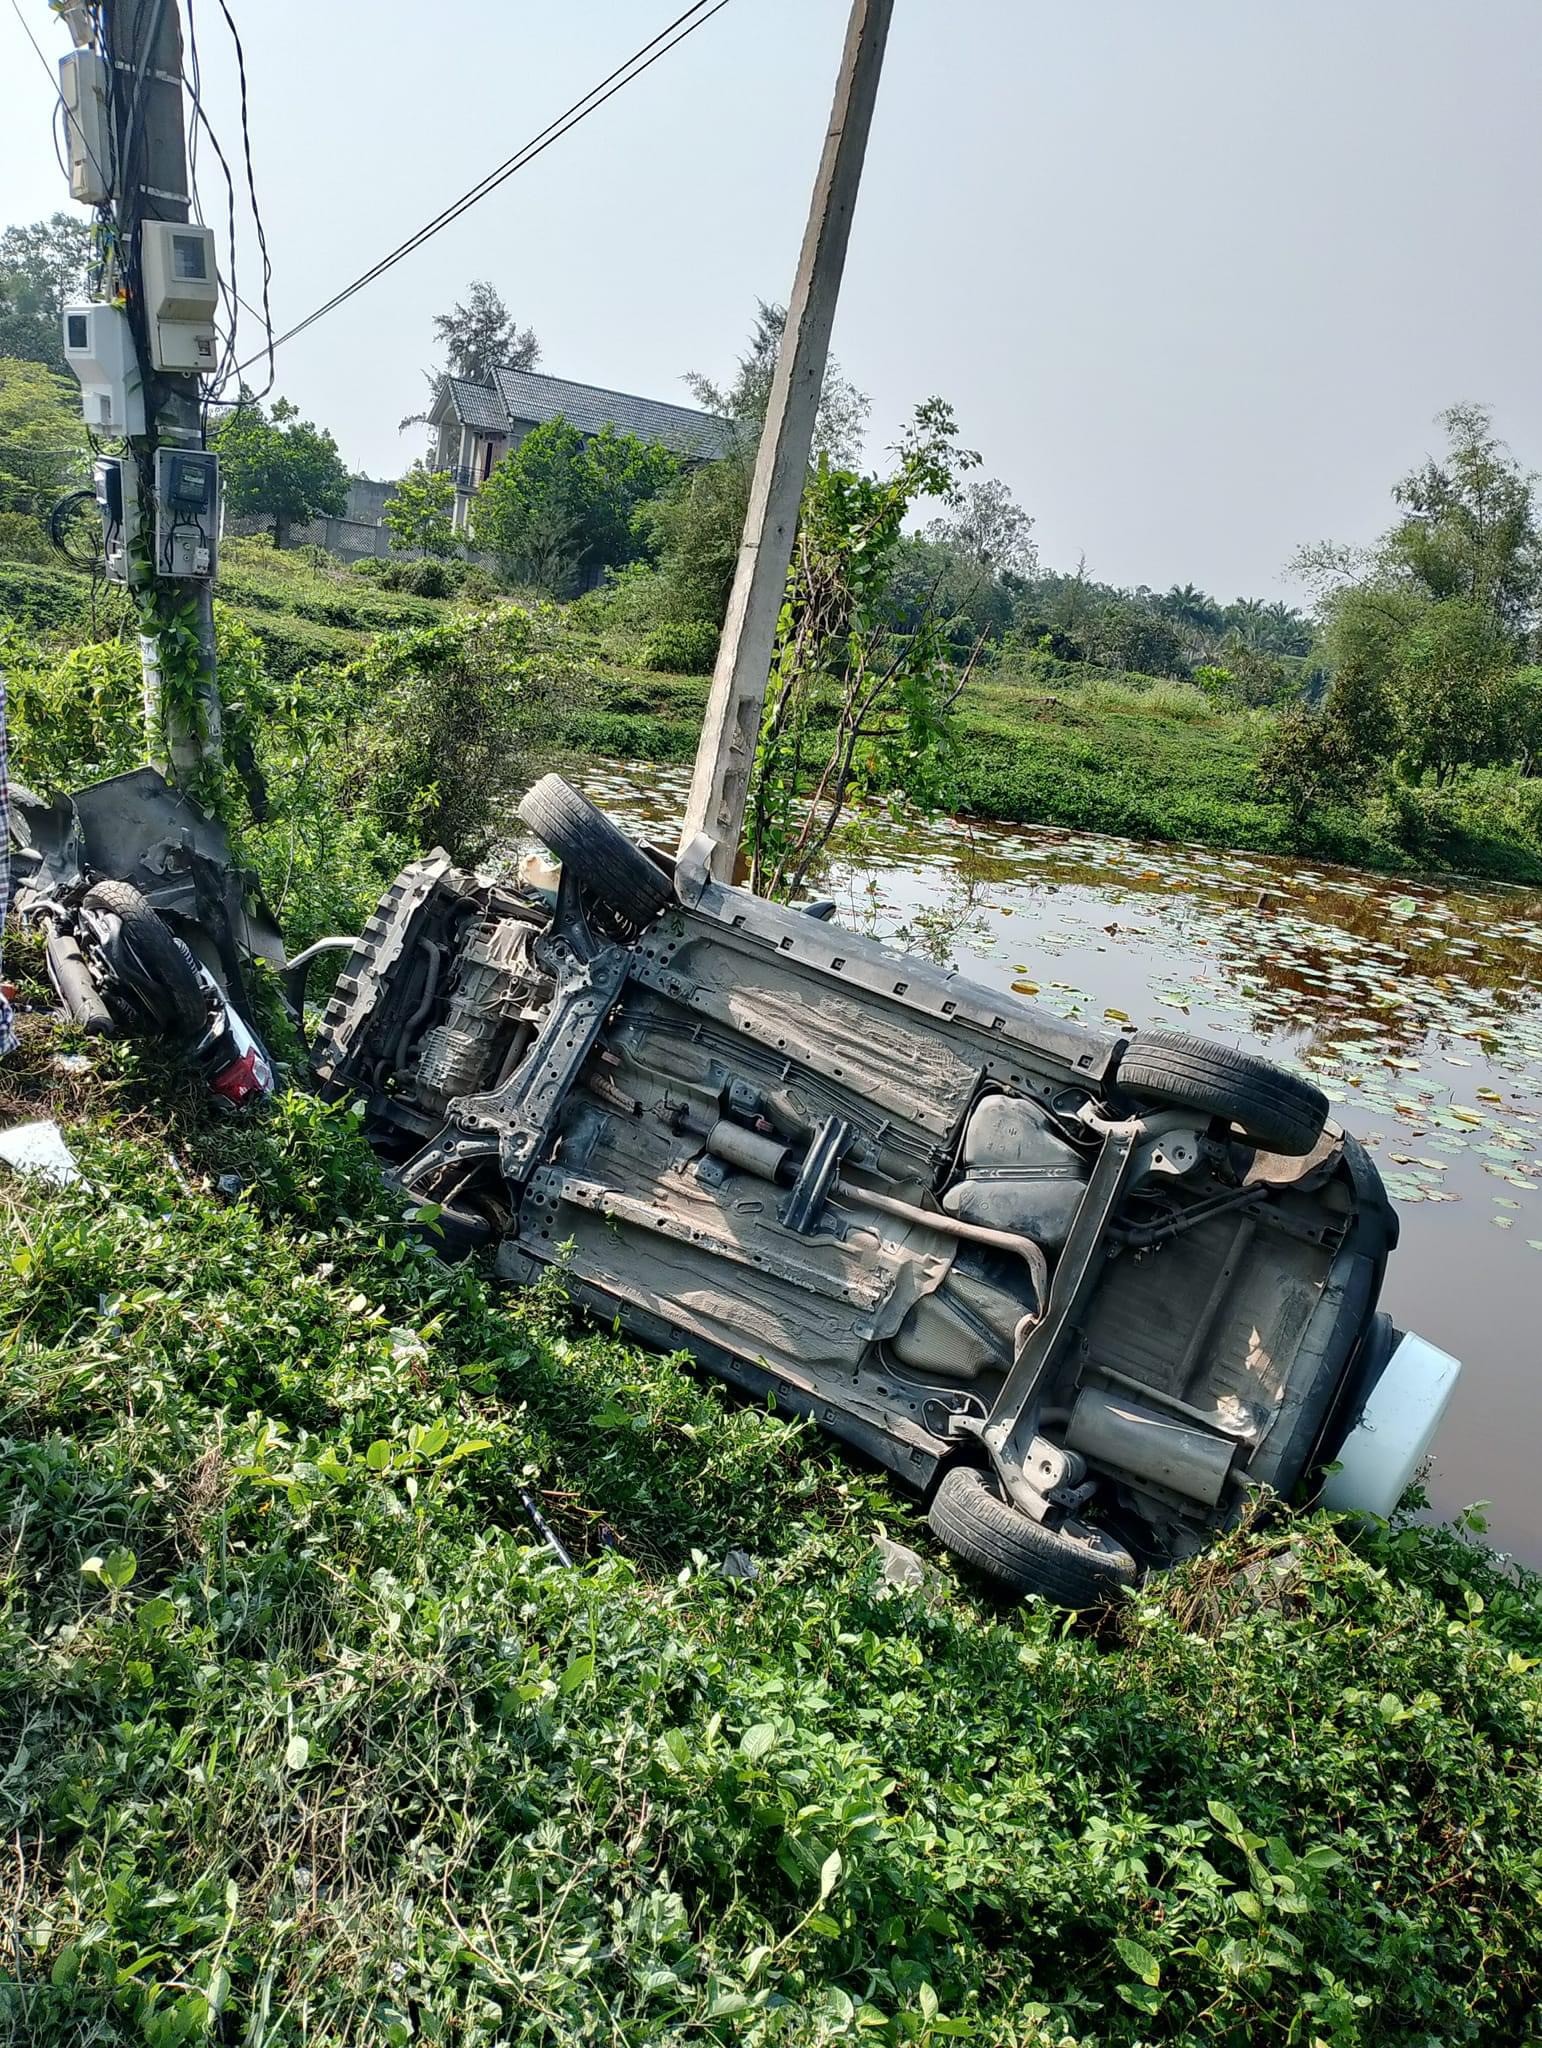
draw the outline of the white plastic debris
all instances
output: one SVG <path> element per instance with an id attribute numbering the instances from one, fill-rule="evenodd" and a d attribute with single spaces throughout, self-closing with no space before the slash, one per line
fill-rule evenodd
<path id="1" fill-rule="evenodd" d="M 0 1132 L 0 1160 L 18 1173 L 41 1176 L 55 1186 L 65 1186 L 81 1179 L 80 1170 L 57 1124 L 49 1119 L 12 1126 Z"/>
<path id="2" fill-rule="evenodd" d="M 944 1589 L 946 1584 L 941 1574 L 912 1549 L 881 1534 L 874 1537 L 874 1547 L 881 1561 L 880 1577 L 885 1587 L 903 1589 L 918 1589 L 932 1595 Z"/>

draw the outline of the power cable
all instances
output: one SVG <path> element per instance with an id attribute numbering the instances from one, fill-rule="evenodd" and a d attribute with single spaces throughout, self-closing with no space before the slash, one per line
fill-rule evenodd
<path id="1" fill-rule="evenodd" d="M 694 3 L 515 153 L 384 258 L 271 343 L 272 351 L 300 334 L 393 267 L 545 151 L 729 4 L 729 0 L 717 0 L 710 6 L 703 0 Z M 255 356 L 237 366 L 238 372 L 257 360 Z"/>
<path id="2" fill-rule="evenodd" d="M 189 65 L 184 69 L 183 80 L 191 97 L 194 118 L 189 130 L 187 151 L 189 200 L 195 221 L 205 224 L 198 178 L 198 142 L 200 126 L 206 133 L 223 172 L 227 193 L 228 281 L 216 264 L 219 290 L 225 306 L 227 330 L 223 336 L 221 356 L 204 403 L 203 417 L 206 430 L 208 397 L 220 389 L 235 360 L 238 329 L 238 291 L 235 182 L 219 139 L 202 106 L 201 73 L 193 0 L 188 0 L 187 12 Z"/>
<path id="3" fill-rule="evenodd" d="M 276 374 L 273 358 L 275 348 L 270 299 L 272 267 L 261 209 L 257 196 L 249 127 L 247 78 L 243 45 L 227 0 L 218 0 L 234 46 L 240 89 L 240 114 L 243 151 L 250 208 L 261 259 L 262 279 L 262 314 L 268 363 L 268 379 L 263 391 L 255 395 L 260 401 L 272 390 Z M 234 279 L 231 291 L 240 304 L 245 304 L 234 291 Z M 193 0 L 188 0 L 190 23 Z"/>
<path id="4" fill-rule="evenodd" d="M 33 35 L 30 27 L 21 11 L 19 0 L 10 0 L 12 10 L 50 81 L 52 87 L 57 95 L 58 91 L 58 82 L 56 74 L 50 65 L 48 59 Z"/>

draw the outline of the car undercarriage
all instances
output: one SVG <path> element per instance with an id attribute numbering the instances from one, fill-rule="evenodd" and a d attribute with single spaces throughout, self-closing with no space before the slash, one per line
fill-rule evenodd
<path id="1" fill-rule="evenodd" d="M 672 863 L 634 844 L 565 783 L 550 775 L 527 794 L 520 815 L 562 864 L 541 883 L 509 885 L 432 855 L 408 868 L 385 897 L 339 977 L 313 1051 L 322 1086 L 363 1101 L 367 1133 L 401 1184 L 457 1242 L 494 1244 L 498 1272 L 515 1284 L 559 1264 L 572 1297 L 654 1346 L 684 1349 L 749 1394 L 816 1421 L 890 1468 L 925 1498 L 936 1535 L 966 1561 L 1010 1586 L 1081 1606 L 1200 1547 L 1262 1489 L 1290 1497 L 1336 1458 L 1357 1475 L 1367 1402 L 1437 1354 L 1375 1312 L 1396 1221 L 1371 1161 L 1310 1084 L 1224 1044 L 1174 1032 L 1107 1033 L 1076 1025 L 826 921 L 711 880 L 705 840 Z M 1450 1361 L 1404 1434 L 1422 1456 L 1457 1367 Z M 1393 1481 L 1379 1468 L 1364 1478 L 1379 1506 Z"/>

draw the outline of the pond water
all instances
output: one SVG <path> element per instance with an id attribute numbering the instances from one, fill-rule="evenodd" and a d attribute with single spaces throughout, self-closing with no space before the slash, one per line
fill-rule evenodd
<path id="1" fill-rule="evenodd" d="M 1313 1078 L 1331 1098 L 1335 1115 L 1373 1151 L 1403 1226 L 1381 1302 L 1396 1319 L 1462 1358 L 1466 1367 L 1440 1435 L 1429 1490 L 1440 1512 L 1488 1501 L 1489 1540 L 1531 1562 L 1542 1561 L 1542 1492 L 1534 1467 L 1542 1426 L 1542 891 L 1402 882 L 1343 868 L 1052 829 L 949 822 L 868 830 L 860 864 L 836 868 L 823 886 L 842 922 L 917 946 L 980 980 L 1087 1022 L 1176 1025 L 1257 1049 Z M 670 843 L 683 808 L 688 774 L 651 766 L 587 771 L 586 790 L 624 822 Z"/>

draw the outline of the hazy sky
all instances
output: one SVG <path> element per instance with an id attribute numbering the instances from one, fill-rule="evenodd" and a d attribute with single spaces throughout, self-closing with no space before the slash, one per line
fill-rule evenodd
<path id="1" fill-rule="evenodd" d="M 1432 416 L 1454 399 L 1484 399 L 1521 457 L 1542 460 L 1542 266 L 1535 226 L 1542 157 L 1542 0 L 898 0 L 836 329 L 836 354 L 874 401 L 868 453 L 881 454 L 915 401 L 937 392 L 955 402 L 964 435 L 1034 515 L 1043 559 L 1122 583 L 1195 581 L 1221 594 L 1281 595 L 1288 557 L 1309 539 L 1366 540 L 1386 522 L 1389 484 L 1437 441 Z M 681 401 L 683 371 L 730 369 L 759 296 L 786 297 L 846 19 L 846 0 L 733 0 L 719 17 L 461 221 L 279 355 L 280 390 L 333 430 L 352 465 L 395 475 L 422 445 L 395 422 L 423 401 L 433 315 L 482 275 L 539 334 L 547 371 Z M 273 261 L 275 320 L 290 325 L 478 179 L 679 11 L 666 0 L 373 0 L 230 0 L 246 44 L 255 161 Z M 9 7 L 0 9 L 0 218 L 27 221 L 67 203 L 49 136 L 49 83 Z M 229 44 L 214 0 L 195 0 L 208 110 L 229 155 L 240 141 Z M 42 0 L 17 0 L 51 61 L 68 45 Z M 206 150 L 205 206 L 224 202 Z M 255 272 L 245 245 L 240 288 L 250 299 Z"/>

